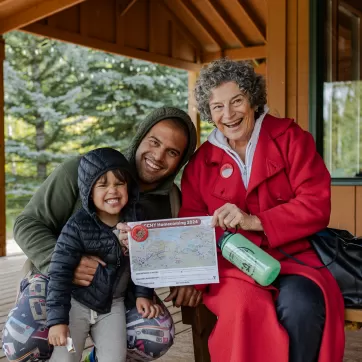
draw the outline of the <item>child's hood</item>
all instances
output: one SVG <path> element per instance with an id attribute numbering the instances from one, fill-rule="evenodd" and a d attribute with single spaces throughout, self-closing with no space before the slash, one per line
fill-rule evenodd
<path id="1" fill-rule="evenodd" d="M 99 148 L 85 154 L 81 159 L 78 169 L 78 186 L 83 208 L 89 213 L 92 214 L 95 210 L 90 197 L 93 186 L 100 176 L 112 170 L 118 169 L 123 170 L 129 173 L 133 180 L 135 180 L 132 170 L 127 160 L 123 155 L 123 154 L 116 150 L 111 148 Z M 136 181 L 134 181 L 134 182 L 136 186 Z"/>

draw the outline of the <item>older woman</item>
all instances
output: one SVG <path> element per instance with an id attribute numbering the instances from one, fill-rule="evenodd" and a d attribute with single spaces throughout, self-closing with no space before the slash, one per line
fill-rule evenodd
<path id="1" fill-rule="evenodd" d="M 202 118 L 213 123 L 216 127 L 205 142 L 194 155 L 184 172 L 182 180 L 182 205 L 180 216 L 212 215 L 218 239 L 226 228 L 234 228 L 281 262 L 281 274 L 272 286 L 262 287 L 218 254 L 220 283 L 207 286 L 198 286 L 205 290 L 204 303 L 219 318 L 209 340 L 209 348 L 212 362 L 339 362 L 343 361 L 344 339 L 344 315 L 343 300 L 335 280 L 326 268 L 318 269 L 301 265 L 285 257 L 278 249 L 293 255 L 310 266 L 322 265 L 306 237 L 328 226 L 330 213 L 330 175 L 317 151 L 312 136 L 303 130 L 291 119 L 276 118 L 267 113 L 265 83 L 263 78 L 256 74 L 249 63 L 220 59 L 202 69 L 195 90 L 195 95 Z"/>

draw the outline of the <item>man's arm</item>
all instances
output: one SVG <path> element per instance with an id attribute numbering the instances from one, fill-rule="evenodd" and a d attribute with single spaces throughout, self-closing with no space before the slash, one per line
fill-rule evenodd
<path id="1" fill-rule="evenodd" d="M 40 187 L 29 202 L 23 211 L 17 218 L 15 222 L 14 229 L 15 240 L 27 256 L 41 273 L 47 274 L 51 256 L 56 244 L 56 241 L 62 229 L 74 211 L 78 198 L 77 174 L 78 174 L 79 157 L 68 160 L 56 168 Z"/>

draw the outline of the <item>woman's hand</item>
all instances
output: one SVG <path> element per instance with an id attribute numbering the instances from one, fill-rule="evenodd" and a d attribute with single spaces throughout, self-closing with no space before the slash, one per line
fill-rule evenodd
<path id="1" fill-rule="evenodd" d="M 219 226 L 225 230 L 229 228 L 234 228 L 239 227 L 244 230 L 255 231 L 263 231 L 263 228 L 259 218 L 254 215 L 249 215 L 243 211 L 234 204 L 227 203 L 215 211 L 212 220 L 212 226 L 215 227 Z"/>
<path id="2" fill-rule="evenodd" d="M 136 305 L 138 313 L 144 318 L 153 319 L 151 318 L 156 318 L 160 315 L 163 315 L 163 311 L 161 306 L 157 304 L 155 304 L 152 300 L 145 298 L 140 297 L 136 299 Z"/>
<path id="3" fill-rule="evenodd" d="M 69 334 L 69 330 L 68 325 L 64 324 L 53 325 L 49 330 L 48 337 L 49 344 L 51 344 L 54 346 L 66 346 L 67 342 L 67 338 Z"/>

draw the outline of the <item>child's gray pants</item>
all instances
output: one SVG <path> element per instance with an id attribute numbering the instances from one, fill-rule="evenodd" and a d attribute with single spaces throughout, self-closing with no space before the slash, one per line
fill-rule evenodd
<path id="1" fill-rule="evenodd" d="M 81 359 L 86 339 L 90 333 L 95 346 L 97 358 L 99 362 L 122 362 L 126 361 L 127 347 L 126 320 L 126 312 L 124 304 L 124 297 L 113 300 L 111 312 L 107 314 L 97 314 L 89 308 L 83 305 L 72 298 L 71 302 L 70 319 L 69 327 L 71 336 L 76 353 L 69 353 L 66 347 L 55 347 L 49 362 L 79 362 Z"/>

